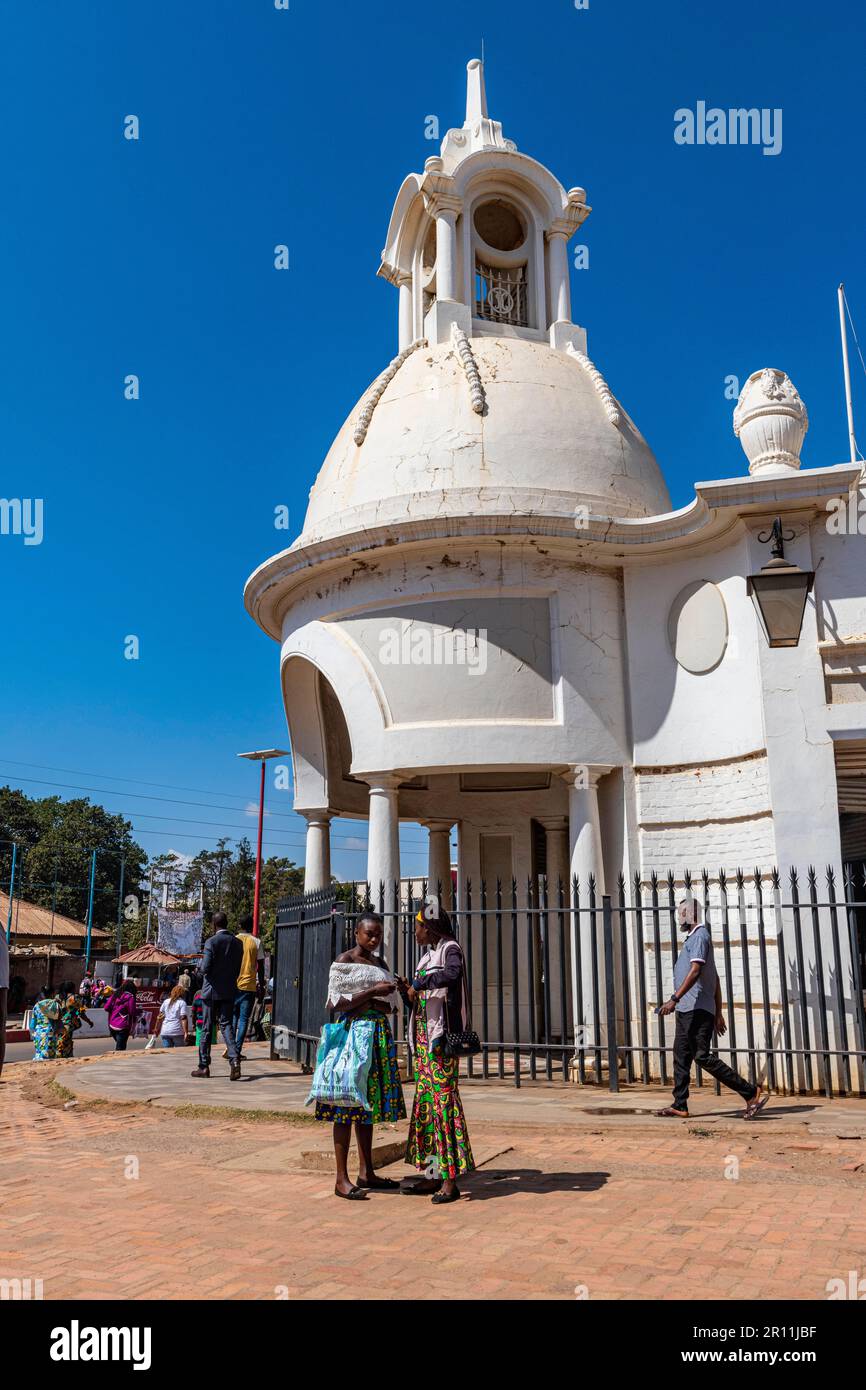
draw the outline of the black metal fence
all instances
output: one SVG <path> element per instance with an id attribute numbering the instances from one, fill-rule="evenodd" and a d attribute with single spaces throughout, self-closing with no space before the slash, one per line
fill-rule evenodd
<path id="1" fill-rule="evenodd" d="M 719 1053 L 749 1079 L 789 1093 L 866 1094 L 866 1024 L 863 995 L 866 883 L 862 869 L 847 867 L 840 892 L 832 868 L 820 880 L 812 868 L 803 880 L 793 871 L 783 883 L 778 872 L 676 874 L 619 880 L 613 893 L 600 893 L 596 883 L 529 881 L 521 892 L 516 884 L 464 884 L 451 918 L 465 954 L 475 1028 L 483 1042 L 483 1054 L 465 1063 L 467 1075 L 512 1082 L 555 1081 L 603 1085 L 671 1083 L 674 1018 L 656 1013 L 673 989 L 673 968 L 682 943 L 677 904 L 689 894 L 698 899 L 713 936 L 727 1033 L 716 1040 Z M 350 944 L 359 914 L 371 905 L 385 920 L 384 955 L 393 972 L 412 978 L 421 951 L 415 939 L 415 915 L 429 896 L 424 880 L 391 884 L 372 897 L 368 885 L 354 885 L 343 902 L 329 891 L 279 905 L 274 1010 L 275 1052 L 309 1064 L 324 1020 L 329 962 Z M 405 1041 L 406 1015 L 395 1020 L 397 1041 Z M 442 902 L 443 885 L 432 892 Z"/>

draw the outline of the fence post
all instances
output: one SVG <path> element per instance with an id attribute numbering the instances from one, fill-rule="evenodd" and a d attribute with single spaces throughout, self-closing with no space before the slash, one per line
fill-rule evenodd
<path id="1" fill-rule="evenodd" d="M 612 909 L 610 895 L 604 894 L 602 898 L 603 932 L 603 942 L 605 969 L 607 1048 L 609 1079 L 609 1090 L 614 1093 L 619 1091 L 617 1042 L 616 1031 L 616 1017 Z"/>

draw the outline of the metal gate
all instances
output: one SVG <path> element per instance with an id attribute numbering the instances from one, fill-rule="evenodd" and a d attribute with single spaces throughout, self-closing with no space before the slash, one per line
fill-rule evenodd
<path id="1" fill-rule="evenodd" d="M 330 966 L 335 957 L 347 948 L 344 908 L 331 889 L 287 899 L 278 904 L 275 931 L 275 960 L 272 1014 L 271 1057 L 294 1060 L 309 1067 L 314 1059 L 322 1025 L 329 1020 L 326 1004 Z"/>

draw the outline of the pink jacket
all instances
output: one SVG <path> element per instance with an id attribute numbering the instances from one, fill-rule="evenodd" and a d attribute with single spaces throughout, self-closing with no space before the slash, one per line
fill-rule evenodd
<path id="1" fill-rule="evenodd" d="M 104 1006 L 108 1013 L 108 1020 L 109 1028 L 117 1031 L 132 1030 L 138 1013 L 135 998 L 130 991 L 121 989 L 109 997 Z"/>

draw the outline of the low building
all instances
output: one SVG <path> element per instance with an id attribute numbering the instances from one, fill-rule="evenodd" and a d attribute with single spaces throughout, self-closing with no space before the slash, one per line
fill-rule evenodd
<path id="1" fill-rule="evenodd" d="M 12 904 L 10 944 L 10 987 L 17 977 L 22 982 L 12 988 L 10 999 L 19 1008 L 19 1001 L 31 1002 L 42 987 L 50 988 L 67 982 L 77 987 L 84 973 L 87 936 L 87 924 L 16 897 Z M 91 963 L 95 966 L 104 965 L 109 967 L 99 972 L 109 976 L 114 943 L 113 933 L 94 927 L 91 933 Z M 0 891 L 0 929 L 4 929 L 9 916 L 9 896 Z"/>

